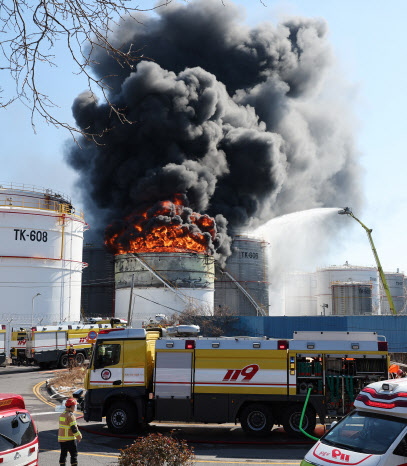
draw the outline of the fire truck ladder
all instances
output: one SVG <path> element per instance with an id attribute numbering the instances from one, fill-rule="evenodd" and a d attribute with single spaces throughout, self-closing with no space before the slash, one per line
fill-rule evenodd
<path id="1" fill-rule="evenodd" d="M 189 304 L 189 301 L 186 295 L 185 295 L 176 288 L 176 286 L 160 274 L 143 259 L 137 256 L 139 255 L 135 254 L 134 255 L 134 256 L 148 271 L 160 281 L 177 296 L 186 304 Z"/>
<path id="2" fill-rule="evenodd" d="M 259 305 L 245 288 L 229 273 L 226 271 L 222 271 L 228 278 L 232 280 L 232 281 L 238 288 L 247 298 L 252 305 L 256 309 L 257 315 L 263 316 L 267 315 L 263 308 Z"/>

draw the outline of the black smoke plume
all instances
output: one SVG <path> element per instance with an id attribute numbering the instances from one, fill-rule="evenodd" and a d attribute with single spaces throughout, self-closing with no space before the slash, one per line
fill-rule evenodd
<path id="1" fill-rule="evenodd" d="M 159 16 L 139 17 L 139 22 L 128 19 L 116 30 L 115 43 L 135 49 L 143 48 L 144 57 L 132 70 L 121 67 L 101 51 L 95 53 L 94 73 L 99 77 L 115 75 L 107 79 L 111 88 L 109 99 L 125 110 L 131 125 L 118 122 L 105 103 L 99 103 L 89 92 L 78 96 L 73 105 L 73 113 L 79 128 L 97 132 L 111 127 L 99 146 L 85 140 L 80 141 L 82 148 L 72 146 L 67 155 L 68 163 L 80 172 L 80 184 L 89 199 L 87 209 L 92 215 L 94 228 L 101 230 L 114 219 L 122 219 L 137 211 L 146 210 L 157 202 L 183 195 L 192 210 L 215 217 L 217 222 L 218 253 L 225 258 L 229 252 L 228 230 L 255 227 L 280 214 L 316 207 L 351 204 L 356 207 L 360 201 L 357 157 L 347 114 L 337 103 L 336 88 L 330 88 L 331 52 L 326 36 L 327 26 L 322 20 L 296 19 L 275 26 L 269 23 L 250 29 L 240 22 L 240 10 L 228 3 L 225 7 L 217 0 L 197 0 L 187 4 L 172 4 L 157 11 Z"/>

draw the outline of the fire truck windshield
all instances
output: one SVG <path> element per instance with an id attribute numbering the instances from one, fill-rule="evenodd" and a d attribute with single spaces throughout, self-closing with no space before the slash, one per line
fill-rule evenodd
<path id="1" fill-rule="evenodd" d="M 15 414 L 1 418 L 0 419 L 0 452 L 8 450 L 25 445 L 31 442 L 36 438 L 36 434 L 34 426 L 30 416 L 26 413 L 21 413 Z"/>
<path id="2" fill-rule="evenodd" d="M 406 426 L 407 421 L 403 419 L 393 417 L 377 415 L 359 411 L 355 411 L 343 419 L 324 436 L 320 442 L 340 448 L 344 448 L 352 451 L 369 454 L 384 454 Z"/>

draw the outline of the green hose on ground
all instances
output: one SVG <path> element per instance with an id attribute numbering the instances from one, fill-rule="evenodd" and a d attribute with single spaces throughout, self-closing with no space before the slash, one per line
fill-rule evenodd
<path id="1" fill-rule="evenodd" d="M 306 436 L 316 441 L 319 441 L 319 438 L 317 438 L 309 434 L 304 430 L 303 431 L 302 425 L 304 416 L 308 402 L 308 400 L 312 389 L 311 386 L 308 390 L 307 396 L 305 402 L 301 416 L 300 421 L 299 428 L 302 433 Z"/>

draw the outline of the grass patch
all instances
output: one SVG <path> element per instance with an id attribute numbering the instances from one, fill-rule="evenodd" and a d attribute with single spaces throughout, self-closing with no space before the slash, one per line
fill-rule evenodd
<path id="1" fill-rule="evenodd" d="M 84 379 L 87 369 L 87 365 L 72 367 L 68 370 L 59 372 L 56 376 L 49 380 L 48 386 L 53 386 L 61 395 L 71 397 L 74 391 L 80 388 L 84 388 Z"/>

